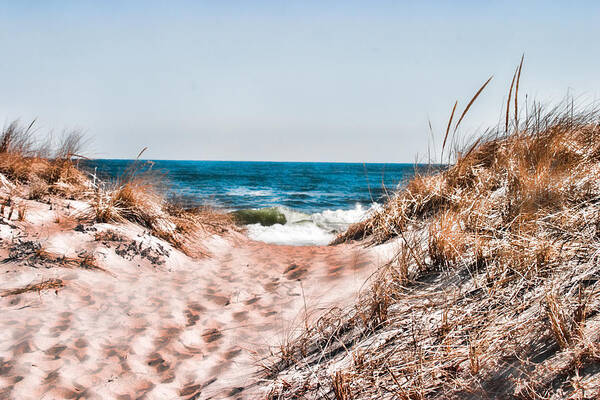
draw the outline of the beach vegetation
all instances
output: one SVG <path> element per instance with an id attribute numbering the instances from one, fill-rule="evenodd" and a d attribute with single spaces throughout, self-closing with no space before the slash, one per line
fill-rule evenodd
<path id="1" fill-rule="evenodd" d="M 148 229 L 155 235 L 167 241 L 191 255 L 200 255 L 205 254 L 199 245 L 199 237 L 203 235 L 222 234 L 233 228 L 233 221 L 230 216 L 207 207 L 188 207 L 167 196 L 167 189 L 168 184 L 165 172 L 154 170 L 152 162 L 143 162 L 139 160 L 143 150 L 135 160 L 120 177 L 113 181 L 97 187 L 91 202 L 92 206 L 90 217 L 98 222 L 117 223 L 128 221 L 136 223 Z"/>
<path id="2" fill-rule="evenodd" d="M 86 189 L 87 178 L 76 166 L 80 151 L 85 142 L 85 138 L 82 132 L 78 131 L 66 132 L 55 147 L 50 136 L 43 140 L 39 140 L 34 127 L 35 120 L 25 126 L 16 120 L 3 129 L 0 135 L 0 173 L 4 175 L 11 184 L 25 184 L 30 192 L 24 195 L 29 198 L 38 200 L 48 194 L 59 194 L 69 198 Z"/>
<path id="3" fill-rule="evenodd" d="M 600 238 L 600 115 L 594 107 L 577 108 L 571 98 L 550 109 L 535 102 L 519 108 L 517 101 L 521 63 L 510 87 L 505 120 L 461 147 L 451 135 L 457 129 L 450 118 L 445 138 L 455 145 L 445 169 L 417 175 L 368 218 L 353 225 L 333 241 L 333 245 L 355 241 L 372 246 L 391 242 L 397 249 L 394 258 L 375 273 L 354 306 L 344 310 L 332 309 L 287 345 L 285 359 L 275 357 L 265 370 L 270 383 L 270 398 L 291 398 L 300 392 L 304 398 L 403 399 L 508 398 L 522 399 L 597 398 L 600 394 L 600 265 L 598 261 Z"/>
<path id="4" fill-rule="evenodd" d="M 51 135 L 42 140 L 35 126 L 35 120 L 25 126 L 16 120 L 3 129 L 0 135 L 0 167 L 1 183 L 13 196 L 39 201 L 50 201 L 49 196 L 83 200 L 90 204 L 90 209 L 78 215 L 79 219 L 95 222 L 115 223 L 132 222 L 147 228 L 150 232 L 192 255 L 205 255 L 198 244 L 198 236 L 227 232 L 234 225 L 231 217 L 207 207 L 187 208 L 167 197 L 168 182 L 164 173 L 154 170 L 152 162 L 140 161 L 141 152 L 129 168 L 117 179 L 105 182 L 79 166 L 79 160 L 87 158 L 81 154 L 89 142 L 80 130 L 67 132 L 54 141 Z M 2 211 L 8 206 L 9 220 L 15 211 L 17 220 L 25 220 L 26 205 L 11 206 L 11 197 L 2 203 Z"/>

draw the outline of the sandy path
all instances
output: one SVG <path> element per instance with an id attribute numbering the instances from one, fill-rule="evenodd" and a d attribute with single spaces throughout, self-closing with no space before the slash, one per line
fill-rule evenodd
<path id="1" fill-rule="evenodd" d="M 36 399 L 77 398 L 161 399 L 184 398 L 253 398 L 251 391 L 240 389 L 254 383 L 258 363 L 271 346 L 277 346 L 302 325 L 305 309 L 313 313 L 334 303 L 349 302 L 378 260 L 359 247 L 292 247 L 253 242 L 238 236 L 227 239 L 213 238 L 208 245 L 213 257 L 197 260 L 191 259 L 133 225 L 119 228 L 124 238 L 121 242 L 94 240 L 95 231 L 79 232 L 63 227 L 53 227 L 47 220 L 46 227 L 30 235 L 20 226 L 20 240 L 3 225 L 3 262 L 0 266 L 0 292 L 50 278 L 62 280 L 65 288 L 0 297 L 0 398 Z M 15 256 L 19 241 L 41 243 L 42 250 L 61 255 L 93 254 L 101 270 L 88 270 L 76 266 L 37 260 L 31 255 Z M 98 225 L 99 230 L 113 227 Z"/>

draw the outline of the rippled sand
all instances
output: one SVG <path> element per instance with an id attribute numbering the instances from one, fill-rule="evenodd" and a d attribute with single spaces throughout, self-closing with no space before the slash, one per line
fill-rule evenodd
<path id="1" fill-rule="evenodd" d="M 10 221 L 0 224 L 1 245 L 0 318 L 0 398 L 111 398 L 126 399 L 143 398 L 160 399 L 183 398 L 252 398 L 262 359 L 305 325 L 305 318 L 316 318 L 321 310 L 350 302 L 379 260 L 374 251 L 352 246 L 312 247 L 278 246 L 252 241 L 239 234 L 208 238 L 202 243 L 212 256 L 194 260 L 134 225 L 113 226 L 102 224 L 75 228 L 77 223 L 67 216 L 85 204 L 63 202 L 49 210 L 47 205 L 31 202 L 25 222 Z M 63 287 L 11 295 L 9 290 L 50 279 L 61 280 Z M 98 232 L 114 231 L 119 240 L 101 239 Z M 91 255 L 95 261 L 95 269 L 80 261 Z"/>

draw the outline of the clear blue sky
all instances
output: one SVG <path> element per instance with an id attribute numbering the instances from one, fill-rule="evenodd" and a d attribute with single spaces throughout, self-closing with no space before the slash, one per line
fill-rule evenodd
<path id="1" fill-rule="evenodd" d="M 4 124 L 17 117 L 25 121 L 37 117 L 42 130 L 84 129 L 93 140 L 89 153 L 97 157 L 132 158 L 143 146 L 148 146 L 147 158 L 185 159 L 413 162 L 416 155 L 426 155 L 429 139 L 427 120 L 432 120 L 438 146 L 454 100 L 464 105 L 490 74 L 496 76 L 465 122 L 465 135 L 497 122 L 514 68 L 525 52 L 521 93 L 550 103 L 562 99 L 568 91 L 590 103 L 600 95 L 600 56 L 596 44 L 600 34 L 600 2 L 507 2 L 485 1 L 444 2 L 328 1 L 255 1 L 125 2 L 47 1 L 0 1 L 0 118 Z"/>

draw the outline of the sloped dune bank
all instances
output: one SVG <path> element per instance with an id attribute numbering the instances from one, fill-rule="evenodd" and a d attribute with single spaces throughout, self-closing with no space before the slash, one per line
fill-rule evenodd
<path id="1" fill-rule="evenodd" d="M 314 399 L 600 399 L 600 223 L 600 119 L 597 112 L 579 112 L 570 102 L 547 113 L 534 105 L 524 121 L 504 124 L 471 143 L 446 170 L 427 176 L 417 176 L 368 219 L 354 225 L 336 239 L 336 244 L 359 240 L 375 245 L 399 239 L 399 250 L 391 262 L 383 265 L 352 307 L 334 309 L 271 361 L 265 395 L 271 399 L 305 398 Z"/>
<path id="2" fill-rule="evenodd" d="M 2 260 L 0 270 L 0 398 L 26 399 L 91 398 L 103 399 L 254 398 L 267 356 L 281 350 L 325 310 L 350 304 L 377 262 L 387 257 L 382 251 L 351 245 L 331 247 L 300 247 L 271 245 L 252 241 L 237 232 L 203 238 L 202 246 L 210 255 L 193 259 L 136 224 L 80 223 L 76 218 L 88 205 L 84 202 L 53 198 L 50 204 L 22 199 L 18 202 L 28 208 L 22 219 L 5 207 L 0 226 Z"/>

